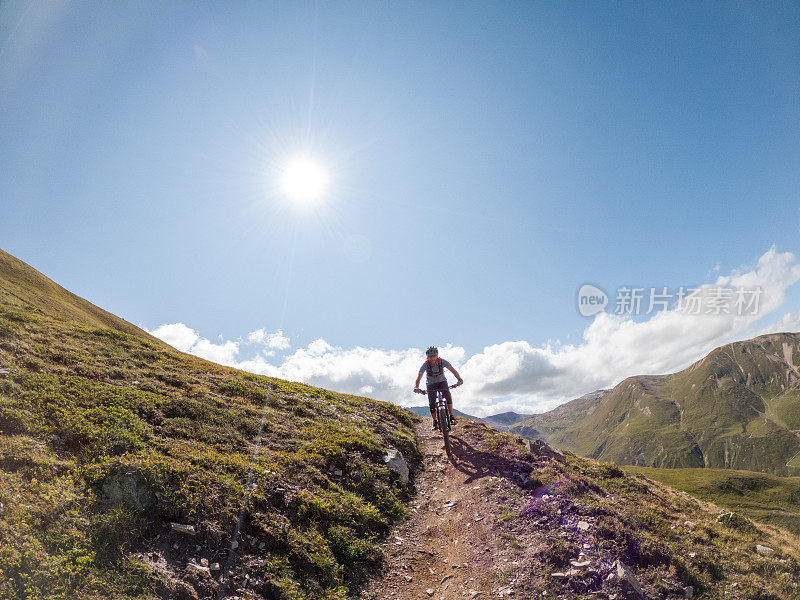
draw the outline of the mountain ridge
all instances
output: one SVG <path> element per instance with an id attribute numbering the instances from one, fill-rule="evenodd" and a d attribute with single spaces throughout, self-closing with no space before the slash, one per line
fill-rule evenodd
<path id="1" fill-rule="evenodd" d="M 516 424 L 510 429 L 530 438 L 537 437 L 582 455 L 623 464 L 656 467 L 717 467 L 769 472 L 781 475 L 800 473 L 800 412 L 800 335 L 793 333 L 774 333 L 721 346 L 683 370 L 672 374 L 652 376 L 639 375 L 626 378 L 611 390 L 594 392 L 565 404 L 549 412 L 535 415 Z"/>
<path id="2" fill-rule="evenodd" d="M 138 327 L 97 306 L 69 291 L 16 257 L 0 249 L 0 277 L 3 281 L 0 293 L 4 299 L 15 301 L 22 306 L 30 306 L 58 319 L 82 323 L 88 326 L 112 328 L 125 333 L 142 337 L 159 346 L 166 346 L 166 343 Z"/>

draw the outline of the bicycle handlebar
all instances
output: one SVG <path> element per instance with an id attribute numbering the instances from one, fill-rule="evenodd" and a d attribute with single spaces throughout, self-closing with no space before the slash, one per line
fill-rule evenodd
<path id="1" fill-rule="evenodd" d="M 423 394 L 427 395 L 427 391 L 422 389 L 415 389 L 414 392 L 416 393 Z M 453 389 L 457 387 L 462 384 L 457 383 L 455 384 L 451 385 L 450 384 L 449 389 Z"/>

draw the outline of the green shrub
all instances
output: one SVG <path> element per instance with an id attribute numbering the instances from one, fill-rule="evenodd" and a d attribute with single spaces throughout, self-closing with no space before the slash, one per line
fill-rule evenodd
<path id="1" fill-rule="evenodd" d="M 251 383 L 239 380 L 230 380 L 216 386 L 216 390 L 220 393 L 233 398 L 239 397 L 256 401 L 263 402 L 267 396 L 267 391 Z"/>

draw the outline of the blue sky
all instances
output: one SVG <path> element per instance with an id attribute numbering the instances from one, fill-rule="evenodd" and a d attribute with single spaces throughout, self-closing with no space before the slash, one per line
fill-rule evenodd
<path id="1" fill-rule="evenodd" d="M 523 342 L 532 350 L 584 344 L 593 321 L 577 313 L 575 294 L 582 283 L 593 282 L 612 294 L 621 285 L 672 287 L 708 284 L 733 273 L 755 272 L 764 256 L 792 272 L 800 225 L 800 78 L 800 8 L 797 3 L 507 3 L 445 2 L 129 3 L 11 2 L 0 3 L 0 245 L 76 293 L 149 330 L 178 322 L 211 344 L 238 343 L 238 363 L 258 351 L 276 370 L 292 352 L 327 357 L 315 339 L 346 353 L 359 348 L 391 353 L 449 344 L 463 363 L 487 355 L 485 348 Z M 276 184 L 286 162 L 302 151 L 330 172 L 330 187 L 321 202 L 312 208 L 296 206 Z M 733 325 L 703 345 L 689 339 L 672 364 L 643 362 L 638 368 L 677 368 L 712 343 L 752 331 Z M 529 385 L 501 397 L 522 407 L 527 393 L 540 405 L 571 394 Z M 773 320 L 800 308 L 800 293 L 791 276 L 783 281 Z M 291 345 L 247 346 L 248 333 L 281 331 Z M 381 376 L 361 376 L 364 391 L 383 389 Z M 335 388 L 343 379 L 304 377 Z M 628 372 L 622 368 L 605 378 L 611 383 Z"/>

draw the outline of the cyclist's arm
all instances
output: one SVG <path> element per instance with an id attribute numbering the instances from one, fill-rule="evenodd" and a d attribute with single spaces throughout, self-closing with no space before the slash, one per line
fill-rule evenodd
<path id="1" fill-rule="evenodd" d="M 419 385 L 424 372 L 425 371 L 420 371 L 416 380 L 415 385 L 414 384 L 415 389 L 419 388 Z"/>
<path id="2" fill-rule="evenodd" d="M 447 367 L 456 377 L 459 383 L 464 381 L 456 370 L 452 365 L 448 365 Z"/>

